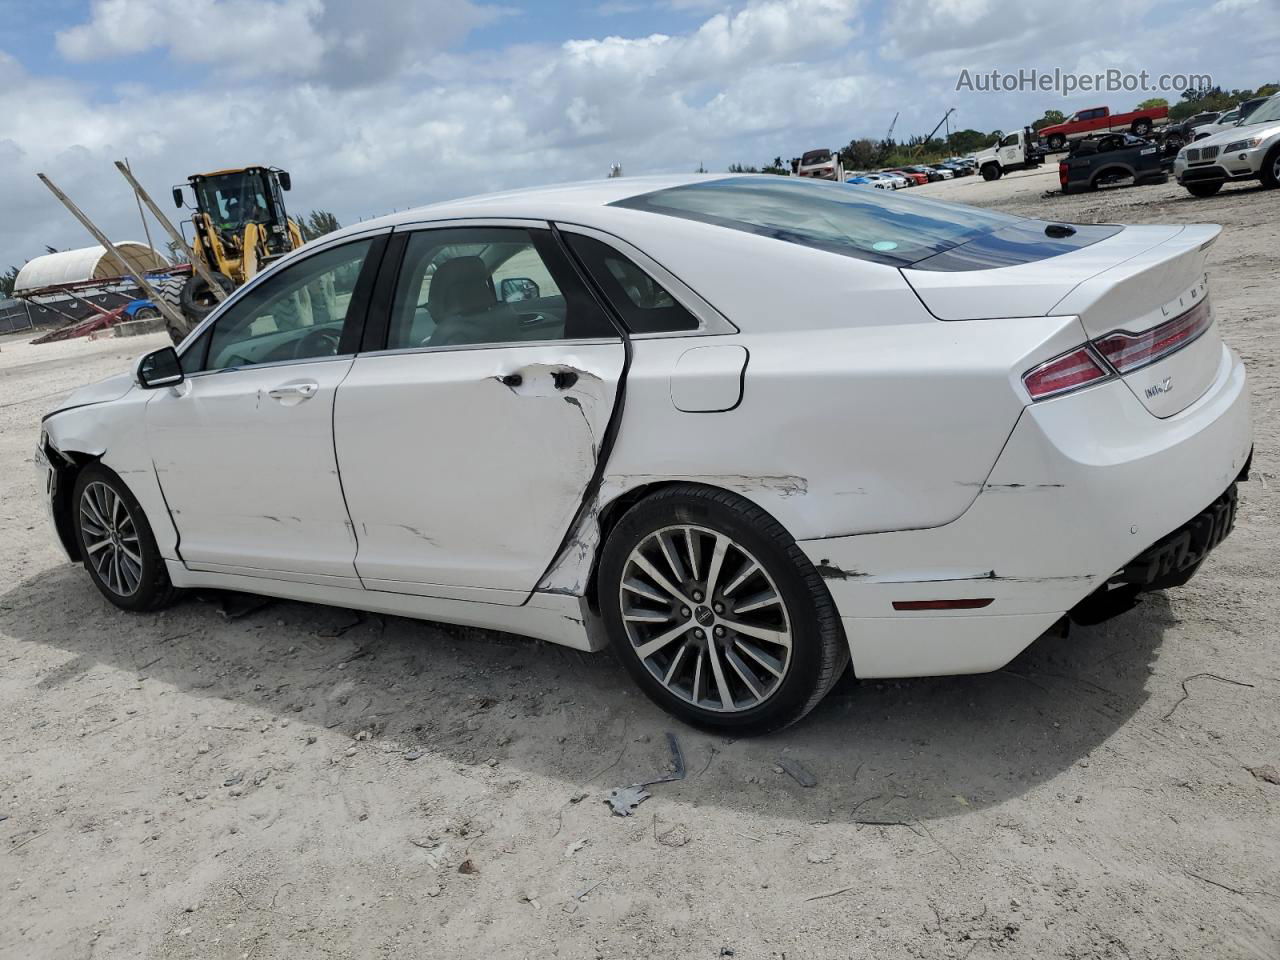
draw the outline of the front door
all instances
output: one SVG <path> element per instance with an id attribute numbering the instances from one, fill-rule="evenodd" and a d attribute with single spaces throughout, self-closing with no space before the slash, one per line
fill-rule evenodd
<path id="1" fill-rule="evenodd" d="M 368 237 L 326 247 L 269 275 L 231 303 L 182 354 L 185 382 L 157 392 L 145 409 L 148 444 L 161 486 L 179 534 L 179 553 L 189 568 L 324 583 L 357 582 L 353 565 L 355 548 L 334 455 L 332 421 L 335 391 L 351 369 L 372 277 L 385 238 Z"/>
<path id="2" fill-rule="evenodd" d="M 358 547 L 355 566 L 366 588 L 513 604 L 524 601 L 560 546 L 590 482 L 620 386 L 625 352 L 620 334 L 583 284 L 550 230 L 509 227 L 456 227 L 412 232 L 408 239 L 380 350 L 358 356 L 338 392 L 333 425 L 339 465 Z"/>

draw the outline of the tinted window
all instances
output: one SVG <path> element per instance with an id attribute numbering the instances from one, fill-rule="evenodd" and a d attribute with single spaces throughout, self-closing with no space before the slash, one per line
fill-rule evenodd
<path id="1" fill-rule="evenodd" d="M 629 259 L 605 243 L 582 235 L 566 233 L 564 238 L 633 334 L 695 330 L 698 326 L 698 320 L 675 300 L 665 288 Z"/>
<path id="2" fill-rule="evenodd" d="M 583 285 L 549 231 L 508 228 L 458 228 L 414 232 L 407 245 L 391 309 L 388 349 L 526 342 L 619 336 L 607 317 Z"/>
<path id="3" fill-rule="evenodd" d="M 1102 239 L 1119 231 L 1121 227 L 1078 227 L 1072 238 L 1054 239 L 1043 233 L 1048 223 L 926 198 L 899 197 L 891 193 L 854 188 L 843 184 L 767 176 L 755 176 L 696 182 L 618 201 L 614 205 L 700 221 L 852 257 L 898 266 L 908 266 L 1000 232 L 998 245 L 1005 264 L 1042 259 Z M 978 269 L 980 264 L 954 258 L 935 261 L 930 269 Z M 1025 229 L 1004 233 L 1015 226 Z"/>
<path id="4" fill-rule="evenodd" d="M 373 242 L 371 238 L 331 248 L 284 267 L 251 289 L 215 321 L 209 338 L 208 357 L 200 369 L 213 370 L 270 362 L 329 357 L 348 350 L 340 350 L 358 280 Z"/>
<path id="5" fill-rule="evenodd" d="M 1019 137 L 1016 132 L 1008 135 L 999 143 L 1001 147 L 1017 145 Z"/>

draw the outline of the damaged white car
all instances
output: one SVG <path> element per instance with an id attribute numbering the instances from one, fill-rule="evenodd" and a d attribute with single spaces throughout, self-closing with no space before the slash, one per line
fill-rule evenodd
<path id="1" fill-rule="evenodd" d="M 467 199 L 362 224 L 308 244 L 235 293 L 180 345 L 142 357 L 134 372 L 81 391 L 45 418 L 39 448 L 56 535 L 110 601 L 130 611 L 157 609 L 183 588 L 221 588 L 523 633 L 590 651 L 612 646 L 646 695 L 692 724 L 745 733 L 775 729 L 809 712 L 849 664 L 860 678 L 994 671 L 1066 616 L 1092 622 L 1129 606 L 1139 592 L 1183 583 L 1232 528 L 1236 482 L 1248 471 L 1252 434 L 1243 365 L 1219 338 L 1204 269 L 1217 226 L 1069 226 L 870 190 L 770 176 L 612 179 Z"/>

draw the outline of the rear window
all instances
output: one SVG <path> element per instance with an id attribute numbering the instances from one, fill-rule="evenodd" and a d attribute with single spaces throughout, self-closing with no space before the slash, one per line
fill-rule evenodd
<path id="1" fill-rule="evenodd" d="M 695 182 L 617 201 L 613 205 L 699 221 L 847 256 L 904 268 L 919 263 L 923 269 L 963 270 L 1027 262 L 1066 252 L 1118 233 L 1120 227 L 1077 227 L 1069 237 L 1051 237 L 1045 233 L 1046 222 L 931 199 L 902 197 L 861 186 L 764 175 Z M 939 254 L 967 245 L 992 246 L 999 249 L 973 250 L 974 256 L 939 258 Z M 984 245 L 981 239 L 999 234 L 998 242 Z"/>

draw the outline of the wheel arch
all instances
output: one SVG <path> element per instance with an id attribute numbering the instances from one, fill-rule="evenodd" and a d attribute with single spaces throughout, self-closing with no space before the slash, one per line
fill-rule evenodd
<path id="1" fill-rule="evenodd" d="M 599 614 L 598 586 L 599 570 L 606 542 L 622 517 L 634 506 L 663 491 L 675 488 L 688 488 L 730 494 L 747 500 L 786 530 L 788 526 L 781 521 L 766 503 L 742 490 L 699 480 L 668 478 L 634 485 L 621 492 L 600 507 L 595 519 L 597 539 L 591 558 L 584 589 L 584 596 L 593 612 Z"/>
<path id="2" fill-rule="evenodd" d="M 56 533 L 67 555 L 75 562 L 83 561 L 75 529 L 74 508 L 72 497 L 77 477 L 88 465 L 101 462 L 101 453 L 59 450 L 48 444 L 46 452 L 53 474 L 53 487 L 51 491 L 51 513 Z"/>

